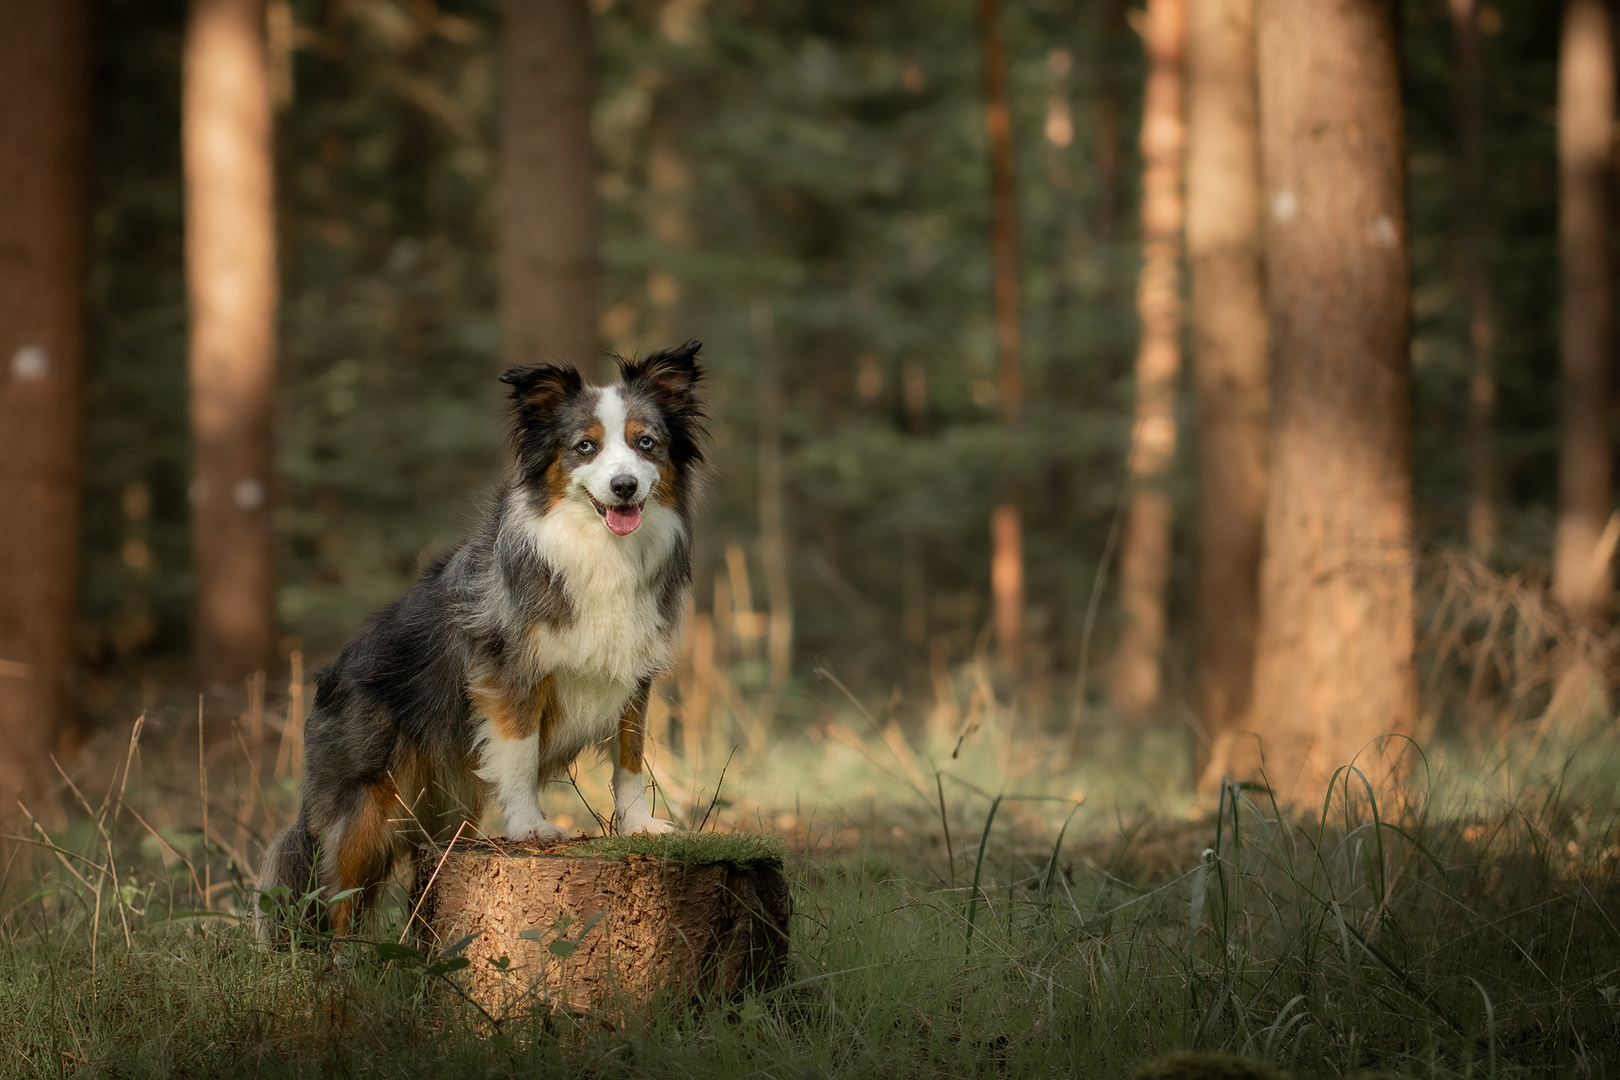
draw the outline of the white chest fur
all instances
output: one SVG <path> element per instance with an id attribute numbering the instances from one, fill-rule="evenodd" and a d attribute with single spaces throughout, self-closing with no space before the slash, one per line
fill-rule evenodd
<path id="1" fill-rule="evenodd" d="M 564 498 L 543 518 L 527 517 L 522 527 L 535 551 L 560 578 L 574 618 L 560 628 L 538 623 L 528 631 L 526 660 L 537 673 L 551 673 L 565 727 L 589 742 L 596 731 L 616 722 L 628 698 L 642 679 L 666 667 L 672 658 L 675 629 L 660 615 L 657 588 L 662 572 L 685 532 L 678 514 L 654 500 L 648 501 L 640 528 L 626 537 L 615 536 L 591 507 L 580 498 Z"/>

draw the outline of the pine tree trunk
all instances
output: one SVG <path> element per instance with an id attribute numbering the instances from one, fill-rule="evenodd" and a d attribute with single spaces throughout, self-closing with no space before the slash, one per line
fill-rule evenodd
<path id="1" fill-rule="evenodd" d="M 278 287 L 276 272 L 271 98 L 266 61 L 264 0 L 193 0 L 185 45 L 182 137 L 186 195 L 186 274 L 191 317 L 189 359 L 193 448 L 193 554 L 198 590 L 194 648 L 199 675 L 206 684 L 235 684 L 272 663 L 275 648 L 274 567 L 270 505 L 273 472 L 271 438 Z"/>
<path id="2" fill-rule="evenodd" d="M 590 126 L 593 104 L 590 19 L 586 0 L 507 0 L 501 58 L 501 218 L 500 293 L 504 361 L 511 366 L 563 359 L 590 371 L 599 357 L 594 154 Z"/>
<path id="3" fill-rule="evenodd" d="M 998 361 L 998 418 L 1010 432 L 1021 420 L 1023 389 L 1017 238 L 1017 221 L 1013 134 L 998 0 L 980 0 L 979 7 L 985 99 L 985 121 L 991 160 L 993 211 L 992 227 L 993 299 Z M 1002 504 L 994 511 L 991 526 L 992 555 L 991 572 L 994 617 L 1000 665 L 1005 674 L 1016 677 L 1021 670 L 1025 597 L 1021 515 L 1017 490 L 1009 487 Z"/>
<path id="4" fill-rule="evenodd" d="M 1397 47 L 1397 12 L 1393 0 L 1351 0 L 1330 4 L 1260 0 L 1257 10 L 1262 158 L 1269 197 L 1266 279 L 1274 364 L 1271 463 L 1262 567 L 1254 710 L 1268 778 L 1281 801 L 1307 804 L 1319 799 L 1333 770 L 1356 757 L 1370 776 L 1380 776 L 1376 755 L 1362 751 L 1380 734 L 1412 731 L 1415 721 L 1408 263 L 1405 238 L 1403 125 Z"/>
<path id="5" fill-rule="evenodd" d="M 1118 205 L 1120 201 L 1121 85 L 1119 57 L 1125 32 L 1125 0 L 1106 0 L 1101 19 L 1100 43 L 1097 52 L 1097 95 L 1092 109 L 1096 131 L 1096 160 L 1095 165 L 1098 200 L 1096 226 L 1098 243 L 1106 248 L 1113 244 L 1118 230 Z M 1113 289 L 1108 285 L 1105 289 L 1105 298 Z"/>
<path id="6" fill-rule="evenodd" d="M 1142 210 L 1143 262 L 1137 295 L 1140 335 L 1136 365 L 1136 411 L 1130 456 L 1131 492 L 1121 547 L 1121 605 L 1124 624 L 1112 675 L 1112 699 L 1125 717 L 1144 718 L 1160 701 L 1174 509 L 1165 486 L 1177 450 L 1176 387 L 1181 362 L 1180 343 L 1181 322 L 1179 256 L 1182 225 L 1183 75 L 1186 17 L 1184 0 L 1149 0 L 1143 27 L 1149 70 L 1144 100 L 1141 145 L 1144 161 Z"/>
<path id="7" fill-rule="evenodd" d="M 87 5 L 80 0 L 22 0 L 7 6 L 0 42 L 0 364 L 0 580 L 0 815 L 11 816 L 18 798 L 33 799 L 50 768 L 46 757 L 71 720 L 68 681 L 76 640 L 85 298 L 87 122 L 89 69 Z"/>
<path id="8" fill-rule="evenodd" d="M 1187 234 L 1192 284 L 1200 508 L 1196 595 L 1197 715 L 1209 739 L 1199 757 L 1207 788 L 1229 768 L 1237 734 L 1249 725 L 1258 616 L 1258 584 L 1265 505 L 1269 398 L 1266 314 L 1262 275 L 1261 187 L 1253 0 L 1190 0 L 1188 52 L 1189 105 Z"/>
<path id="9" fill-rule="evenodd" d="M 1458 111 L 1460 142 L 1460 275 L 1466 305 L 1469 366 L 1468 454 L 1469 462 L 1469 497 L 1467 532 L 1471 547 L 1482 559 L 1489 556 L 1496 532 L 1495 465 L 1490 435 L 1497 391 L 1491 362 L 1493 330 L 1490 276 L 1490 216 L 1484 110 L 1486 89 L 1477 0 L 1450 0 L 1458 67 Z"/>
<path id="10" fill-rule="evenodd" d="M 1563 268 L 1562 330 L 1562 426 L 1557 537 L 1553 577 L 1555 596 L 1575 621 L 1594 625 L 1607 614 L 1612 588 L 1612 542 L 1600 551 L 1599 543 L 1611 513 L 1611 460 L 1608 370 L 1612 340 L 1609 258 L 1615 81 L 1611 17 L 1604 0 L 1570 0 L 1565 10 L 1559 74 L 1560 243 Z"/>
<path id="11" fill-rule="evenodd" d="M 759 480 L 760 549 L 765 578 L 768 609 L 767 639 L 768 685 L 771 697 L 770 708 L 761 707 L 760 713 L 768 720 L 774 712 L 774 697 L 786 688 L 791 672 L 793 617 L 784 506 L 784 483 L 781 440 L 782 397 L 773 312 L 769 301 L 758 299 L 754 303 L 753 318 L 758 351 L 759 435 L 758 456 Z"/>

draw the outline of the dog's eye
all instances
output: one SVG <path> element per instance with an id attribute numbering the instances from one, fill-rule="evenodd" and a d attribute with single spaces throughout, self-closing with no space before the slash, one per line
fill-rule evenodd
<path id="1" fill-rule="evenodd" d="M 596 452 L 597 447 L 594 441 L 589 439 L 583 439 L 574 448 L 575 452 L 582 456 L 588 456 Z"/>
<path id="2" fill-rule="evenodd" d="M 644 452 L 650 452 L 656 445 L 656 440 L 653 436 L 644 434 L 637 439 L 636 445 L 638 449 Z"/>

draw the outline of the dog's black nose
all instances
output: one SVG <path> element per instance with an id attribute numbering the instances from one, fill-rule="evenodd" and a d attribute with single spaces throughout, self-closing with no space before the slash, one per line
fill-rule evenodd
<path id="1" fill-rule="evenodd" d="M 610 482 L 610 489 L 615 496 L 624 501 L 628 501 L 636 494 L 638 487 L 638 480 L 633 476 L 625 474 L 614 477 Z"/>

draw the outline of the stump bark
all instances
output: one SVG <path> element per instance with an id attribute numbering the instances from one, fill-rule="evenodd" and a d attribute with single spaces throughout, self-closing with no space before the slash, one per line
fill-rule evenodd
<path id="1" fill-rule="evenodd" d="M 682 862 L 643 854 L 613 857 L 573 853 L 568 845 L 542 850 L 532 845 L 483 841 L 440 852 L 423 852 L 422 874 L 438 869 L 422 899 L 421 912 L 429 944 L 443 950 L 475 934 L 462 953 L 469 958 L 467 992 L 495 1017 L 558 1007 L 616 1012 L 643 1008 L 660 997 L 691 1000 L 779 983 L 786 969 L 791 900 L 781 863 Z"/>

